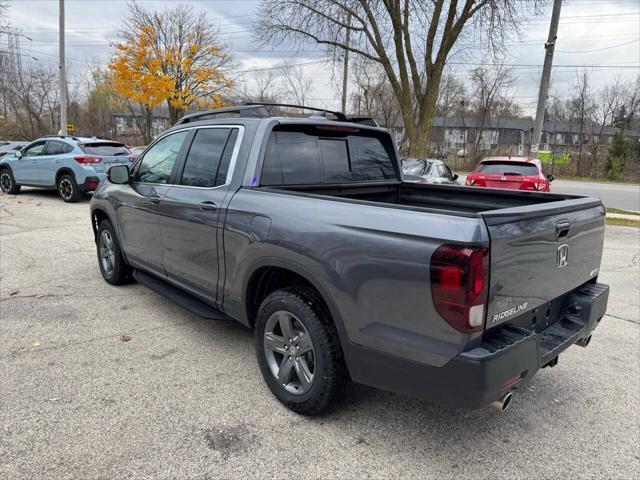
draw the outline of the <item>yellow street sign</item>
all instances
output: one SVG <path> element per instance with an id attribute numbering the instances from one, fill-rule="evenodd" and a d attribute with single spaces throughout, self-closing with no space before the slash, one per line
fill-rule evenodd
<path id="1" fill-rule="evenodd" d="M 75 131 L 75 125 L 73 124 L 67 124 L 66 128 L 67 132 L 72 133 L 76 132 Z"/>

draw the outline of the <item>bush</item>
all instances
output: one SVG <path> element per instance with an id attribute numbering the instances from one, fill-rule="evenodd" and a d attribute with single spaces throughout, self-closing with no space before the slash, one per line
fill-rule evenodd
<path id="1" fill-rule="evenodd" d="M 627 140 L 622 132 L 620 132 L 615 135 L 607 156 L 606 168 L 606 174 L 609 179 L 614 180 L 618 179 L 623 171 L 627 157 L 631 150 L 631 143 Z"/>

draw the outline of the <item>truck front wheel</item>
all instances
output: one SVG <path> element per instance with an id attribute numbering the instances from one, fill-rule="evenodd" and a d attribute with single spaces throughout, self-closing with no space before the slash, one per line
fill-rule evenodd
<path id="1" fill-rule="evenodd" d="M 304 415 L 317 415 L 327 412 L 336 404 L 348 377 L 336 328 L 325 311 L 319 298 L 312 290 L 304 288 L 286 288 L 272 293 L 263 301 L 259 309 L 256 321 L 256 347 L 258 362 L 263 376 L 269 388 L 276 398 L 291 410 Z"/>

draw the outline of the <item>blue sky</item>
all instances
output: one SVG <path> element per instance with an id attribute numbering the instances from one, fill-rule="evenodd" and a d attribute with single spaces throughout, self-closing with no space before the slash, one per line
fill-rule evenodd
<path id="1" fill-rule="evenodd" d="M 591 78 L 596 86 L 613 79 L 618 75 L 628 79 L 639 73 L 640 57 L 640 0 L 566 0 L 563 6 L 554 63 L 552 94 L 560 96 L 567 94 L 576 75 L 576 68 L 560 65 L 591 65 Z M 322 59 L 321 52 L 307 47 L 303 53 L 288 52 L 286 46 L 260 49 L 252 37 L 252 27 L 258 2 L 251 0 L 186 0 L 181 3 L 192 4 L 196 9 L 205 11 L 220 26 L 220 37 L 234 56 L 237 71 L 274 67 L 285 63 L 305 63 L 303 72 L 313 80 L 313 104 L 337 109 L 339 103 L 332 81 L 331 64 L 309 63 Z M 111 43 L 116 40 L 121 21 L 127 11 L 125 0 L 66 0 L 67 46 L 71 82 L 77 81 L 87 71 L 87 63 L 105 64 L 112 52 Z M 21 45 L 25 60 L 35 57 L 39 63 L 53 67 L 57 66 L 57 22 L 58 0 L 12 0 L 9 15 L 9 25 L 22 33 Z M 507 43 L 508 62 L 519 65 L 515 68 L 517 78 L 515 97 L 530 111 L 533 107 L 537 93 L 536 86 L 540 73 L 551 8 L 550 4 L 540 16 L 533 17 L 523 26 L 521 38 Z M 152 0 L 138 0 L 148 8 L 160 8 L 175 5 L 176 1 Z M 463 60 L 472 64 L 481 62 L 481 46 L 477 44 Z M 452 70 L 463 77 L 475 65 L 461 65 L 451 65 Z M 251 82 L 251 73 L 244 73 L 245 77 Z"/>

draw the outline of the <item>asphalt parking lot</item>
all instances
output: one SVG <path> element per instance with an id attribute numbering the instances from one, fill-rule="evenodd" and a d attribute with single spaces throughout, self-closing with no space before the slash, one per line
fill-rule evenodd
<path id="1" fill-rule="evenodd" d="M 78 204 L 63 204 L 53 193 L 26 189 L 18 196 L 0 195 L 0 479 L 193 478 L 566 478 L 640 478 L 640 231 L 629 227 L 608 227 L 600 280 L 611 285 L 609 310 L 588 348 L 570 347 L 555 368 L 542 370 L 516 398 L 511 410 L 502 414 L 491 408 L 470 412 L 447 408 L 359 386 L 351 386 L 341 407 L 329 416 L 312 419 L 300 417 L 279 404 L 264 385 L 255 360 L 252 332 L 236 323 L 204 321 L 139 285 L 112 288 L 99 276 L 86 199 Z"/>

